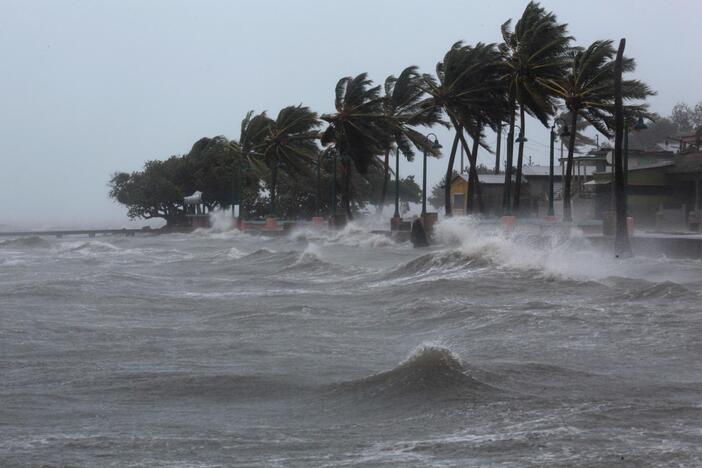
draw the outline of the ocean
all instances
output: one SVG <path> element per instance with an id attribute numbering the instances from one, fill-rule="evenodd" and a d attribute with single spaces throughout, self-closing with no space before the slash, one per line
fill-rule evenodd
<path id="1" fill-rule="evenodd" d="M 621 260 L 593 247 L 578 230 L 551 234 L 546 243 L 458 218 L 439 224 L 433 247 L 415 250 L 409 243 L 396 243 L 358 223 L 339 231 L 297 230 L 284 237 L 264 237 L 217 229 L 157 236 L 79 238 L 23 237 L 0 242 L 0 466 L 149 466 L 190 467 L 243 466 L 515 466 L 702 466 L 702 261 L 670 259 L 652 252 L 637 252 L 636 258 Z"/>

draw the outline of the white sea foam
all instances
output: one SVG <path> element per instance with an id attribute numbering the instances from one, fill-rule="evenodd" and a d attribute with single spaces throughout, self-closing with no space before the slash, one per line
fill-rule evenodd
<path id="1" fill-rule="evenodd" d="M 637 257 L 630 259 L 617 259 L 611 252 L 593 247 L 578 228 L 556 229 L 549 231 L 531 231 L 517 229 L 509 234 L 498 225 L 483 224 L 471 217 L 456 217 L 443 220 L 436 225 L 436 241 L 451 248 L 456 248 L 463 254 L 471 258 L 481 258 L 489 261 L 495 266 L 501 268 L 539 271 L 543 276 L 580 280 L 599 280 L 613 276 L 617 276 L 660 281 L 662 271 L 671 263 L 664 258 L 651 258 Z M 676 265 L 675 271 L 680 274 L 680 269 Z M 686 281 L 682 276 L 677 280 Z"/>

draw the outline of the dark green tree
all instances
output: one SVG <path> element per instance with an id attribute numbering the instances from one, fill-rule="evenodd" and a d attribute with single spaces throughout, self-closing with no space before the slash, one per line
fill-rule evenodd
<path id="1" fill-rule="evenodd" d="M 258 143 L 254 144 L 254 152 L 257 157 L 251 159 L 261 175 L 266 173 L 270 176 L 268 186 L 270 193 L 270 216 L 275 216 L 277 181 L 279 170 L 292 175 L 311 175 L 311 168 L 316 162 L 320 151 L 316 141 L 319 137 L 318 130 L 320 123 L 316 113 L 305 107 L 299 105 L 286 107 L 280 110 L 276 119 L 266 122 L 267 131 Z M 313 192 L 313 187 L 308 191 Z"/>
<path id="2" fill-rule="evenodd" d="M 383 154 L 391 144 L 392 128 L 384 110 L 384 100 L 380 95 L 380 87 L 373 85 L 365 72 L 355 77 L 345 77 L 338 81 L 335 91 L 335 113 L 321 115 L 321 119 L 329 124 L 322 134 L 321 141 L 324 146 L 333 145 L 341 156 L 341 173 L 343 181 L 342 204 L 350 220 L 353 216 L 351 208 L 352 184 L 352 172 L 354 168 L 362 175 L 367 173 L 370 166 L 380 164 L 375 156 Z"/>
<path id="3" fill-rule="evenodd" d="M 568 52 L 568 70 L 563 76 L 545 81 L 546 86 L 564 102 L 571 115 L 570 128 L 578 128 L 578 119 L 583 118 L 599 132 L 608 138 L 612 137 L 614 105 L 614 60 L 616 52 L 611 41 L 596 41 L 586 49 L 576 48 Z M 641 102 L 655 93 L 645 84 L 637 80 L 622 80 L 621 86 L 623 103 L 630 102 L 624 108 L 624 114 L 631 116 L 645 114 L 646 106 Z M 564 221 L 572 221 L 572 207 L 571 203 L 573 159 L 577 132 L 571 131 L 568 146 L 568 155 L 563 192 L 564 208 Z M 623 58 L 622 69 L 624 73 L 635 71 L 635 63 L 633 59 Z"/>
<path id="4" fill-rule="evenodd" d="M 438 108 L 445 112 L 456 132 L 447 165 L 446 178 L 450 178 L 453 171 L 457 147 L 460 141 L 470 163 L 469 175 L 473 182 L 470 187 L 477 188 L 476 195 L 481 208 L 482 203 L 478 180 L 477 165 L 477 155 L 468 147 L 464 134 L 465 129 L 473 139 L 481 142 L 481 129 L 485 126 L 495 129 L 507 114 L 507 104 L 503 79 L 505 71 L 503 62 L 495 45 L 479 43 L 474 46 L 465 45 L 461 42 L 456 42 L 436 66 L 436 78 L 424 73 L 422 86 L 429 97 L 422 103 L 429 108 Z M 447 215 L 451 214 L 450 188 L 446 186 L 445 209 Z"/>
<path id="5" fill-rule="evenodd" d="M 504 77 L 507 83 L 510 106 L 509 127 L 507 141 L 507 162 L 505 174 L 505 196 L 503 202 L 503 209 L 509 212 L 510 202 L 517 211 L 520 202 L 525 130 L 525 113 L 535 116 L 544 126 L 549 126 L 549 119 L 555 114 L 556 100 L 551 89 L 544 85 L 545 81 L 559 78 L 565 73 L 565 54 L 572 38 L 567 34 L 567 25 L 558 23 L 554 14 L 545 10 L 537 3 L 532 1 L 526 7 L 520 19 L 516 23 L 513 31 L 510 20 L 504 23 L 501 28 L 504 42 L 499 47 L 506 66 L 506 73 Z M 520 127 L 522 137 L 519 142 L 513 202 L 511 190 L 515 117 L 517 107 L 520 114 Z"/>
<path id="6" fill-rule="evenodd" d="M 448 124 L 441 119 L 441 109 L 434 107 L 427 107 L 422 105 L 425 94 L 420 85 L 420 77 L 415 66 L 411 66 L 404 69 L 397 78 L 391 75 L 384 82 L 384 92 L 383 108 L 392 130 L 392 139 L 409 162 L 413 160 L 415 148 L 434 157 L 440 157 L 440 150 L 432 148 L 431 143 L 424 134 L 417 131 L 416 127 L 430 127 L 438 123 L 448 127 Z M 389 159 L 391 148 L 387 147 L 385 151 L 383 164 L 384 174 L 378 208 L 380 211 L 385 202 L 390 174 Z"/>

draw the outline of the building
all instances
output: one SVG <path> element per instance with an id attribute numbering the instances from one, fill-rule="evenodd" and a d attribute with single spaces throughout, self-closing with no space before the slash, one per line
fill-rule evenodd
<path id="1" fill-rule="evenodd" d="M 505 178 L 504 174 L 478 174 L 484 208 L 484 214 L 493 215 L 500 215 L 502 212 L 502 203 L 503 199 Z M 469 178 L 467 173 L 460 173 L 451 180 L 451 188 L 450 192 L 451 196 L 452 210 L 454 214 L 461 215 L 467 213 L 468 202 Z M 529 187 L 527 179 L 523 176 L 522 179 L 522 191 L 521 198 L 522 206 L 529 206 Z M 512 175 L 512 185 L 516 180 L 516 176 Z M 476 205 L 475 211 L 479 211 Z"/>
<path id="2" fill-rule="evenodd" d="M 548 201 L 550 193 L 550 166 L 544 165 L 525 165 L 522 169 L 522 175 L 528 182 L 529 208 L 534 215 L 540 217 L 546 216 L 548 212 Z M 559 167 L 554 167 L 554 202 L 562 199 L 562 185 L 563 177 Z"/>
<path id="3" fill-rule="evenodd" d="M 672 231 L 693 229 L 699 231 L 702 217 L 702 153 L 694 143 L 680 144 L 681 152 L 675 154 L 670 151 L 629 151 L 629 166 L 626 174 L 627 184 L 627 206 L 628 214 L 634 217 L 637 225 Z M 601 219 L 607 218 L 613 210 L 612 183 L 612 168 L 610 164 L 605 171 L 596 173 L 590 183 L 596 194 L 596 205 L 594 216 Z"/>

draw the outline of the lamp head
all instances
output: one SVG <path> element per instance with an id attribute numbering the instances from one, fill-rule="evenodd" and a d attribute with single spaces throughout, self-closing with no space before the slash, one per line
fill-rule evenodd
<path id="1" fill-rule="evenodd" d="M 635 125 L 634 124 L 634 129 L 637 130 L 643 130 L 648 128 L 644 121 L 643 116 L 639 115 L 639 116 Z"/>

